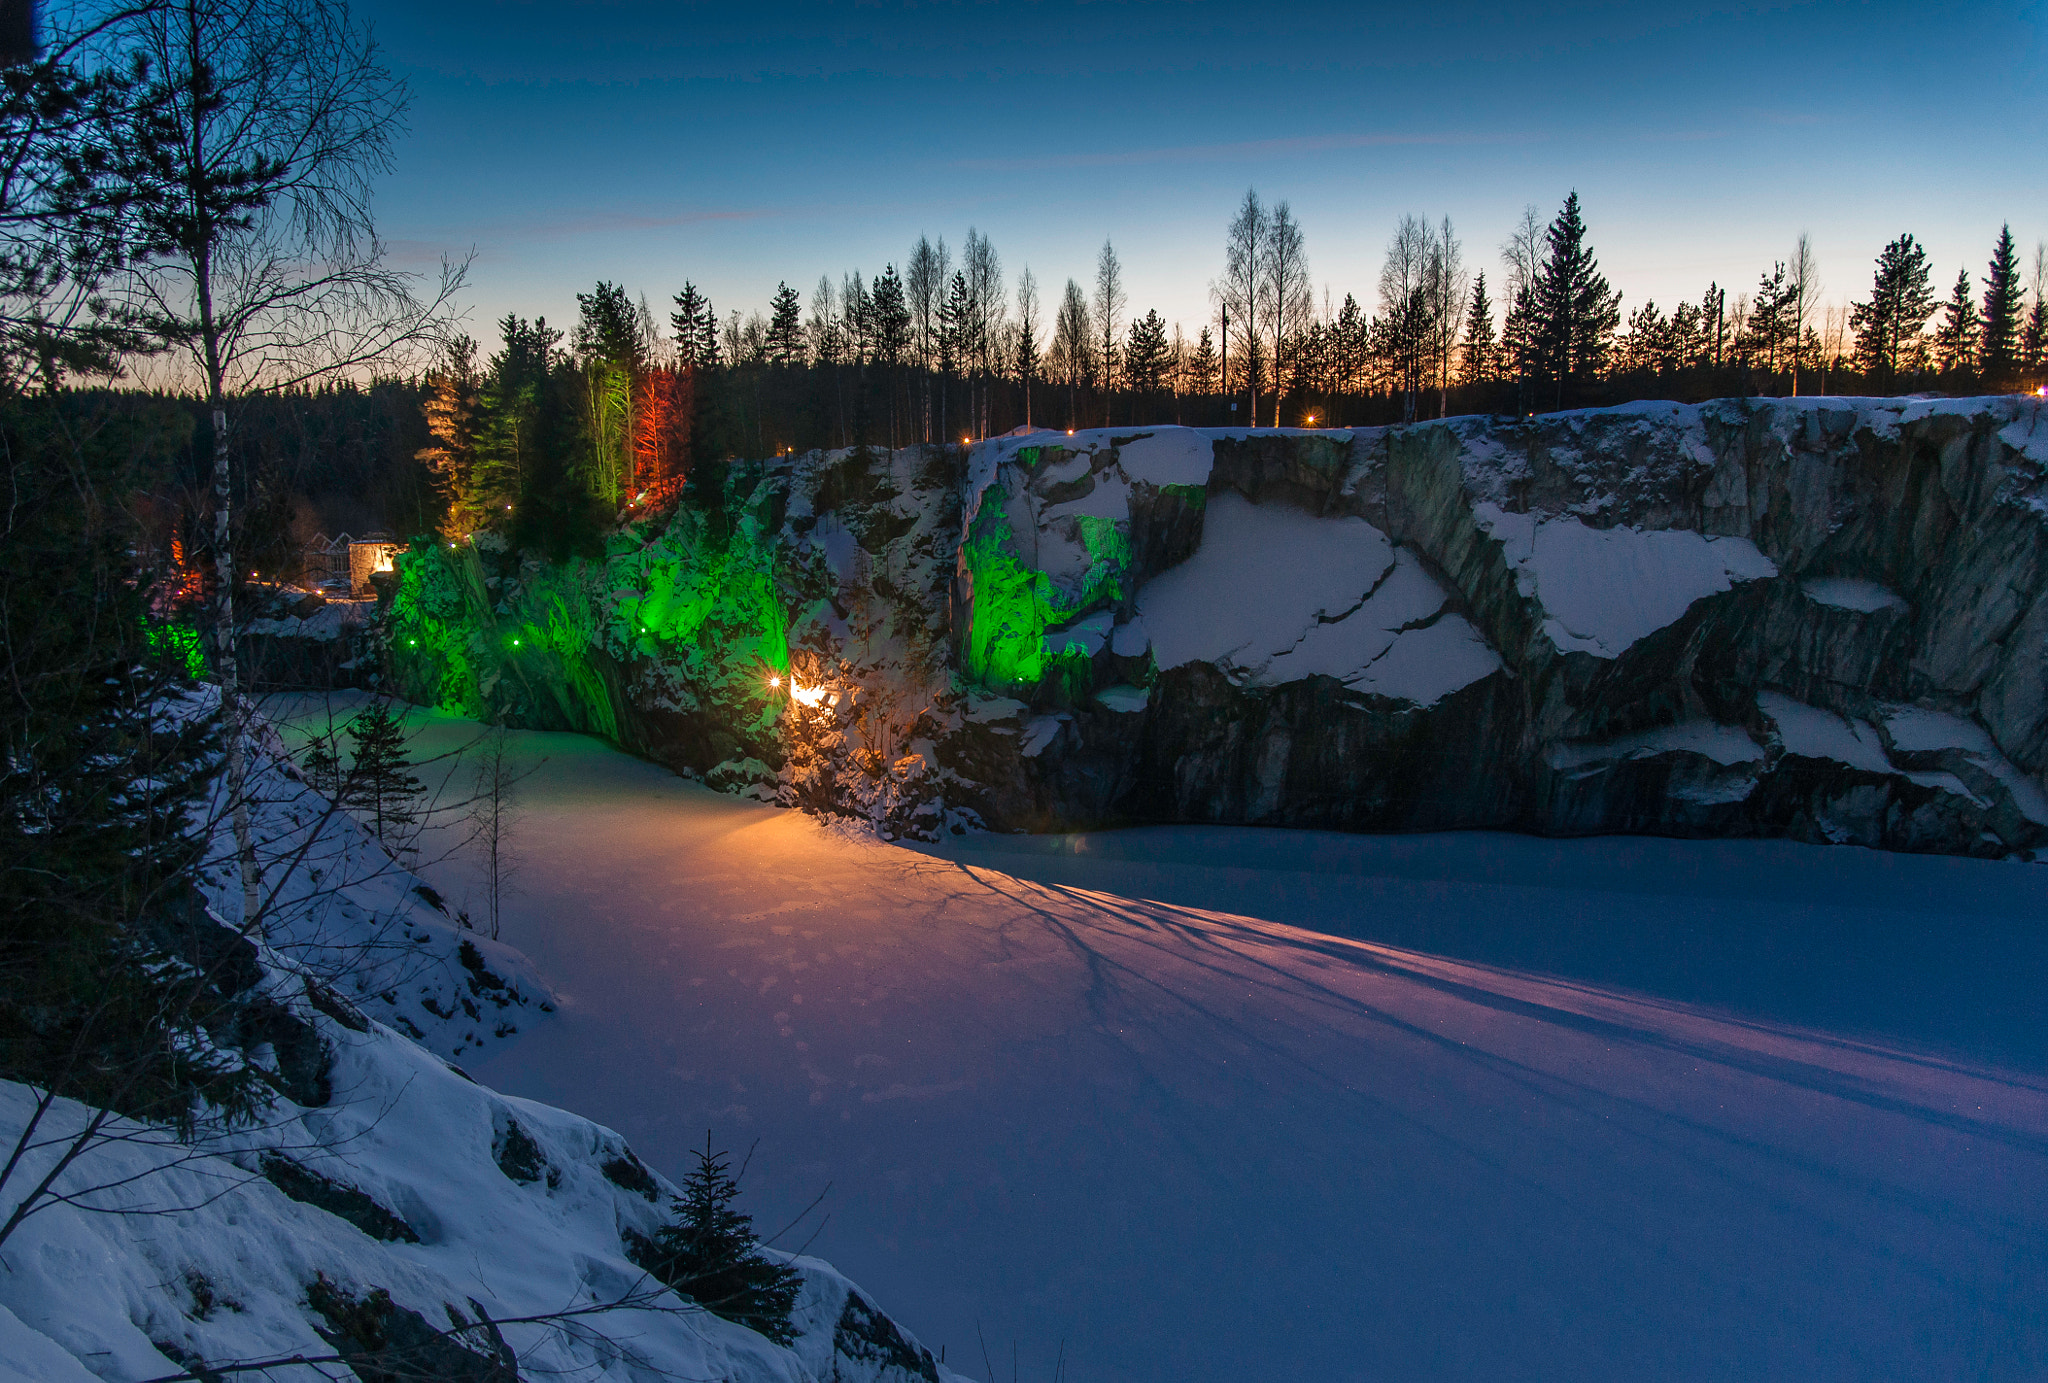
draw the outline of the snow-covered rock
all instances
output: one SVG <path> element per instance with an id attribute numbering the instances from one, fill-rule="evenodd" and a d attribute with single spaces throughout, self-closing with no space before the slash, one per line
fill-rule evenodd
<path id="1" fill-rule="evenodd" d="M 792 648 L 818 659 L 929 746 L 925 788 L 1001 827 L 1040 829 L 1140 820 L 1251 821 L 1373 829 L 1470 826 L 1775 834 L 1974 853 L 2024 852 L 2048 842 L 2041 777 L 2048 758 L 2048 440 L 2040 399 L 1817 399 L 1647 403 L 1518 419 L 1468 417 L 1382 429 L 1028 429 L 970 447 L 824 453 L 760 464 L 722 498 L 723 513 L 757 515 Z M 632 671 L 594 657 L 518 703 L 525 723 L 587 728 L 700 772 L 727 758 L 779 762 L 775 716 L 676 681 L 697 653 L 607 643 Z M 1879 706 L 1914 706 L 1974 725 L 1983 738 L 1923 752 L 1876 746 Z M 1748 738 L 1762 757 L 1727 763 L 1693 744 L 1702 725 Z M 417 695 L 447 702 L 448 675 L 399 660 Z M 1031 714 L 989 716 L 995 701 L 1023 703 Z M 695 531 L 686 501 L 670 532 Z"/>

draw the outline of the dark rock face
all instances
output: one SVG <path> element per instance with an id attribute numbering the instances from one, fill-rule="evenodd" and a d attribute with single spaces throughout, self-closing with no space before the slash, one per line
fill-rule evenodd
<path id="1" fill-rule="evenodd" d="M 980 821 L 1001 829 L 1053 830 L 1142 821 L 1235 822 L 1371 830 L 1501 827 L 1538 831 L 1790 836 L 1899 849 L 2004 855 L 2048 845 L 2048 410 L 2029 398 L 1775 401 L 1649 404 L 1515 420 L 1472 418 L 1356 432 L 1134 430 L 1013 435 L 973 447 L 796 458 L 756 472 L 726 504 L 757 516 L 748 560 L 780 597 L 791 674 L 830 699 L 781 712 L 753 701 L 759 673 L 707 663 L 703 640 L 685 659 L 614 630 L 591 637 L 575 677 L 470 661 L 475 686 L 519 688 L 525 723 L 548 723 L 547 704 L 661 761 L 784 800 L 903 821 Z M 556 574 L 490 577 L 495 628 L 521 618 L 519 590 L 548 588 L 551 608 L 640 609 L 662 542 L 687 566 L 702 522 L 683 512 L 665 536 L 628 543 L 574 595 Z M 401 668 L 401 680 L 435 701 L 433 678 Z"/>
<path id="2" fill-rule="evenodd" d="M 1102 695 L 1085 710 L 1035 695 L 1040 717 L 1017 713 L 1020 774 L 993 772 L 985 744 L 976 754 L 991 822 L 1040 829 L 1133 820 L 1265 823 L 1379 830 L 1503 826 L 1550 833 L 1633 831 L 1694 835 L 1786 835 L 1899 849 L 1999 854 L 2032 849 L 2048 838 L 2043 662 L 2048 636 L 2047 418 L 2033 400 L 1783 401 L 1623 408 L 1507 422 L 1472 419 L 1344 434 L 1209 435 L 1208 516 L 1212 531 L 1232 496 L 1300 517 L 1270 529 L 1263 559 L 1205 571 L 1203 600 L 1151 602 L 1163 572 L 1202 564 L 1204 533 L 1165 544 L 1155 487 L 1128 476 L 1133 585 L 1110 634 L 1120 654 L 1147 628 L 1152 666 L 1142 709 L 1118 713 Z M 1498 662 L 1479 676 L 1375 678 L 1370 639 L 1334 659 L 1300 654 L 1360 615 L 1288 613 L 1289 587 L 1329 568 L 1329 554 L 1380 536 L 1440 590 L 1405 613 L 1470 622 Z M 1097 659 L 1096 687 L 1147 680 L 1112 656 Z M 1165 623 L 1242 623 L 1223 638 L 1175 637 Z M 1300 625 L 1302 643 L 1267 636 L 1261 618 Z M 1265 582 L 1267 602 L 1231 600 L 1235 584 Z M 1327 526 L 1349 516 L 1373 530 L 1346 537 Z M 1118 473 L 1096 453 L 1096 496 Z M 1288 544 L 1316 545 L 1313 563 L 1290 562 Z M 1405 625 L 1385 659 L 1430 625 Z M 1047 710 L 1064 720 L 1031 742 Z"/>

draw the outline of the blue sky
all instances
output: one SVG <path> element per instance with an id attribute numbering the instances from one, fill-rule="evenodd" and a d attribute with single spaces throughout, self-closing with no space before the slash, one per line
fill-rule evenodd
<path id="1" fill-rule="evenodd" d="M 819 275 L 900 263 L 920 232 L 959 244 L 970 224 L 992 237 L 1011 279 L 1028 262 L 1048 303 L 1068 275 L 1086 282 L 1105 236 L 1124 260 L 1130 303 L 1195 327 L 1205 319 L 1227 220 L 1247 186 L 1290 203 L 1303 224 L 1315 283 L 1370 304 L 1381 253 L 1399 215 L 1451 216 L 1471 265 L 1498 279 L 1498 246 L 1527 202 L 1548 217 L 1575 186 L 1603 267 L 1629 306 L 1694 297 L 1713 278 L 1742 291 L 1809 230 L 1830 302 L 1861 294 L 1880 245 L 1907 230 L 1928 245 L 1943 291 L 1964 263 L 1979 278 L 2000 223 L 2010 220 L 2027 259 L 2048 230 L 2048 5 L 1765 4 L 1316 6 L 1275 3 L 692 4 L 359 0 L 394 66 L 414 87 L 410 126 L 379 199 L 380 226 L 400 258 L 425 262 L 473 247 L 472 329 L 491 346 L 503 312 L 571 319 L 576 290 L 612 278 L 659 307 L 689 277 L 723 310 L 762 308 L 781 279 L 807 294 Z"/>

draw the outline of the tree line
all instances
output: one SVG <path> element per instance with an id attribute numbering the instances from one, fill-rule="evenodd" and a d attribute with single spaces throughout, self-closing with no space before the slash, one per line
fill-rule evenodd
<path id="1" fill-rule="evenodd" d="M 461 336 L 425 382 L 431 443 L 420 452 L 445 487 L 451 533 L 512 522 L 539 541 L 577 528 L 576 517 L 656 502 L 697 463 L 816 447 L 895 446 L 979 439 L 1020 425 L 1076 427 L 1172 422 L 1202 425 L 1363 425 L 1474 411 L 1517 414 L 1651 397 L 2015 389 L 2043 374 L 2047 241 L 2024 274 L 2009 226 L 1996 237 L 1979 292 L 1965 266 L 1944 303 L 1936 298 L 1928 253 L 1909 233 L 1884 246 L 1862 299 L 1828 306 L 1808 235 L 1746 291 L 1715 283 L 1667 310 L 1650 300 L 1628 312 L 1599 267 L 1576 191 L 1547 222 L 1529 206 L 1502 247 L 1495 280 L 1469 265 L 1450 218 L 1401 217 L 1387 246 L 1370 304 L 1313 290 L 1303 228 L 1285 200 L 1269 205 L 1250 189 L 1226 225 L 1222 272 L 1209 288 L 1214 314 L 1193 331 L 1130 305 L 1117 249 L 1105 240 L 1087 283 L 1071 278 L 1048 301 L 1028 266 L 1010 280 L 991 238 L 970 227 L 956 258 L 942 238 L 920 237 L 899 266 L 820 278 L 807 298 L 784 281 L 763 310 L 721 313 L 694 282 L 685 282 L 661 311 L 609 281 L 578 297 L 579 317 L 567 331 L 512 314 L 499 323 L 502 349 L 480 362 L 476 342 Z"/>

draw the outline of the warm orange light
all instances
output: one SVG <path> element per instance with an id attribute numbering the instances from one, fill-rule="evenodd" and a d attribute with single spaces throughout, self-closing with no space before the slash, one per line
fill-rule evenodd
<path id="1" fill-rule="evenodd" d="M 792 681 L 790 685 L 790 692 L 793 702 L 806 707 L 816 707 L 825 699 L 826 693 L 824 688 L 805 688 Z"/>
<path id="2" fill-rule="evenodd" d="M 769 679 L 769 686 L 772 688 L 779 688 L 780 684 L 779 676 L 771 676 Z"/>
<path id="3" fill-rule="evenodd" d="M 1067 429 L 1067 435 L 1071 436 L 1074 435 L 1074 429 Z"/>

